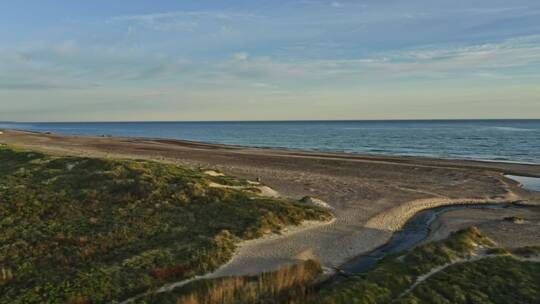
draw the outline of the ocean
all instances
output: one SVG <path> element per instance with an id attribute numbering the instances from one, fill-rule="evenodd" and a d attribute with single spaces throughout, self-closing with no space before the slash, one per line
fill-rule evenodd
<path id="1" fill-rule="evenodd" d="M 420 156 L 459 159 L 469 159 L 540 164 L 540 120 L 434 120 L 384 121 L 275 121 L 253 122 L 108 122 L 82 123 L 0 123 L 0 128 L 8 128 L 76 135 L 102 135 L 175 139 L 247 146 L 294 149 L 315 151 L 394 155 Z"/>

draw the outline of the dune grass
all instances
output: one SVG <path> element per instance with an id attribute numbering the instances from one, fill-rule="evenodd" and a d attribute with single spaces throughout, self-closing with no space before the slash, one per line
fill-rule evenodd
<path id="1" fill-rule="evenodd" d="M 362 304 L 393 303 L 405 304 L 438 303 L 483 303 L 487 304 L 518 303 L 533 303 L 540 298 L 540 263 L 530 262 L 522 258 L 538 257 L 537 246 L 514 250 L 508 250 L 498 247 L 477 229 L 472 227 L 452 234 L 447 240 L 425 244 L 410 251 L 396 254 L 386 257 L 372 270 L 364 274 L 351 277 L 340 283 L 319 285 L 318 275 L 321 271 L 320 265 L 312 261 L 257 276 L 223 278 L 197 281 L 170 291 L 141 298 L 137 303 L 196 304 L 271 303 L 300 303 L 327 304 L 358 303 Z M 447 266 L 409 291 L 419 277 L 443 265 Z M 466 260 L 474 254 L 484 254 L 484 258 L 477 260 Z M 457 259 L 461 262 L 453 264 Z"/>
<path id="2" fill-rule="evenodd" d="M 536 263 L 520 260 L 521 257 L 535 255 L 537 248 L 533 247 L 512 251 L 517 255 L 512 255 L 511 251 L 498 247 L 475 228 L 471 228 L 454 233 L 448 239 L 419 246 L 410 251 L 389 256 L 384 259 L 372 270 L 364 274 L 348 279 L 344 282 L 324 289 L 316 294 L 309 295 L 309 302 L 330 304 L 353 303 L 367 303 L 371 304 L 384 303 L 416 304 L 427 303 L 535 303 L 540 297 L 540 263 Z M 440 271 L 420 284 L 409 293 L 402 294 L 415 283 L 419 276 L 426 274 L 437 267 L 450 264 L 456 260 L 469 258 L 475 251 L 480 251 L 490 256 L 483 259 L 453 264 Z"/>
<path id="3" fill-rule="evenodd" d="M 390 255 L 381 261 L 373 270 L 354 278 L 349 279 L 335 287 L 323 290 L 317 302 L 324 303 L 389 303 L 415 282 L 417 277 L 428 272 L 433 268 L 448 263 L 457 258 L 469 255 L 475 244 L 481 244 L 487 246 L 492 246 L 491 242 L 480 234 L 477 229 L 469 229 L 455 234 L 443 242 L 430 243 L 416 248 L 410 252 Z"/>
<path id="4" fill-rule="evenodd" d="M 514 253 L 514 254 L 525 257 L 529 257 L 540 256 L 540 246 L 526 246 L 528 247 L 517 248 L 511 251 Z"/>
<path id="5" fill-rule="evenodd" d="M 444 303 L 467 304 L 471 303 L 486 304 L 531 303 L 537 303 L 540 299 L 540 263 L 534 262 L 521 261 L 509 255 L 506 255 L 453 265 L 429 278 L 426 282 L 421 284 L 410 293 L 397 301 L 398 304 L 435 303 Z"/>
<path id="6" fill-rule="evenodd" d="M 245 182 L 226 177 L 206 175 L 199 171 L 162 163 L 134 160 L 117 160 L 75 157 L 59 157 L 0 145 L 0 303 L 108 303 L 151 290 L 167 282 L 180 280 L 210 271 L 229 260 L 239 240 L 259 237 L 266 233 L 278 231 L 285 226 L 298 224 L 305 220 L 326 220 L 331 217 L 326 211 L 287 200 L 255 197 L 253 193 L 232 189 L 208 187 L 208 183 L 241 184 Z"/>
<path id="7" fill-rule="evenodd" d="M 197 281 L 185 286 L 176 289 L 171 292 L 156 294 L 140 299 L 137 303 L 174 304 L 212 304 L 216 303 L 227 304 L 270 303 L 303 303 L 304 295 L 308 293 L 307 289 L 317 278 L 322 271 L 320 264 L 312 260 L 308 260 L 292 266 L 283 268 L 276 271 L 264 273 L 252 276 L 219 278 L 215 279 Z"/>

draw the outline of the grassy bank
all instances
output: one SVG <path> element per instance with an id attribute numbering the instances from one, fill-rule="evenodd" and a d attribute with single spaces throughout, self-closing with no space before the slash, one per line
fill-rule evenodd
<path id="1" fill-rule="evenodd" d="M 227 188 L 208 187 L 210 183 L 237 185 L 245 182 L 226 177 L 205 175 L 201 172 L 173 165 L 145 161 L 115 160 L 73 157 L 57 157 L 0 146 L 0 280 L 0 303 L 102 303 L 122 299 L 134 294 L 150 290 L 167 282 L 176 281 L 213 270 L 230 258 L 239 240 L 259 237 L 266 233 L 276 231 L 287 225 L 296 225 L 305 220 L 326 220 L 331 216 L 325 211 L 286 200 L 255 197 L 253 193 Z"/>
<path id="2" fill-rule="evenodd" d="M 454 234 L 444 241 L 431 243 L 420 246 L 408 252 L 387 257 L 373 270 L 332 287 L 324 289 L 318 294 L 310 296 L 310 302 L 330 304 L 347 303 L 399 303 L 404 304 L 441 303 L 535 303 L 540 297 L 540 263 L 526 261 L 522 258 L 533 256 L 539 251 L 535 246 L 511 252 L 498 247 L 475 228 L 470 228 Z M 419 277 L 445 265 L 447 265 L 409 291 Z M 474 255 L 486 255 L 483 259 L 466 261 Z"/>
<path id="3" fill-rule="evenodd" d="M 454 265 L 435 275 L 395 303 L 404 304 L 427 303 L 452 303 L 461 304 L 476 303 L 497 304 L 520 303 L 537 303 L 540 299 L 540 263 L 536 262 L 519 261 L 511 256 L 501 256 L 488 258 L 473 262 L 462 263 Z"/>

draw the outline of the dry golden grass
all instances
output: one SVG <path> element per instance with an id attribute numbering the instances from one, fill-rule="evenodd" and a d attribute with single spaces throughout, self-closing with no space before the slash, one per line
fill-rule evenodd
<path id="1" fill-rule="evenodd" d="M 170 293 L 154 296 L 150 299 L 145 299 L 152 303 L 200 304 L 210 304 L 219 303 L 226 304 L 241 303 L 268 302 L 275 303 L 276 301 L 290 303 L 294 303 L 304 295 L 308 287 L 317 277 L 322 271 L 319 263 L 312 260 L 308 260 L 295 265 L 272 272 L 263 273 L 257 276 L 235 277 L 231 277 L 195 282 L 191 284 L 177 289 Z"/>

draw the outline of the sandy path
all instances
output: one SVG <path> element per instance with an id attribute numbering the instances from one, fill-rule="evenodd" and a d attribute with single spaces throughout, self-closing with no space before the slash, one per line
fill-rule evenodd
<path id="1" fill-rule="evenodd" d="M 432 269 L 428 272 L 424 274 L 417 277 L 414 283 L 394 300 L 395 301 L 405 296 L 411 292 L 419 285 L 434 275 L 442 271 L 451 266 L 456 265 L 461 263 L 477 261 L 485 257 L 479 256 L 473 256 L 473 257 L 457 259 L 449 263 L 436 267 Z"/>

